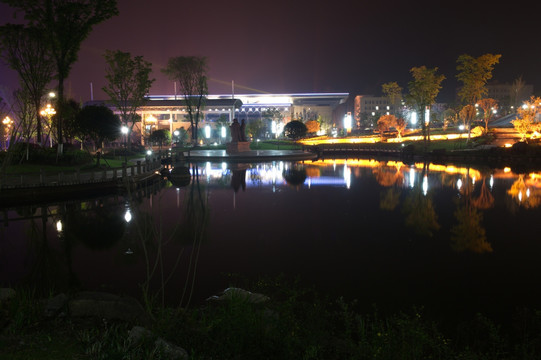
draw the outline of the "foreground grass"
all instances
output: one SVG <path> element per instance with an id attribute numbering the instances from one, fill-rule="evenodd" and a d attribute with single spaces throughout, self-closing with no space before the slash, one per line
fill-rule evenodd
<path id="1" fill-rule="evenodd" d="M 354 302 L 347 302 L 342 299 L 331 300 L 320 296 L 310 289 L 302 289 L 294 284 L 287 284 L 279 280 L 261 281 L 254 285 L 254 290 L 265 290 L 271 299 L 263 303 L 251 303 L 243 296 L 234 296 L 227 300 L 206 303 L 192 309 L 157 308 L 153 311 L 154 321 L 150 329 L 156 335 L 187 350 L 190 359 L 453 359 L 541 359 L 541 312 L 524 311 L 518 315 L 512 327 L 507 329 L 480 314 L 449 331 L 445 326 L 425 318 L 422 311 L 414 309 L 392 314 L 382 314 L 376 310 L 366 313 L 359 310 Z M 131 344 L 127 336 L 133 324 L 96 319 L 72 319 L 66 316 L 46 320 L 42 315 L 42 304 L 31 293 L 23 291 L 17 298 L 0 306 L 0 323 L 3 327 L 0 333 L 0 359 L 162 359 L 166 357 L 153 341 Z"/>

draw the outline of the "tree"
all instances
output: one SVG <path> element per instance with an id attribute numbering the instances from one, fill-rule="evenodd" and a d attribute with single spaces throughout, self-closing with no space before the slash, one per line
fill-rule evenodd
<path id="1" fill-rule="evenodd" d="M 80 131 L 78 119 L 78 115 L 81 110 L 81 107 L 79 103 L 73 99 L 70 99 L 62 103 L 62 108 L 60 112 L 63 114 L 64 126 L 64 132 L 67 138 L 71 140 L 80 136 Z"/>
<path id="2" fill-rule="evenodd" d="M 501 55 L 486 54 L 476 58 L 465 54 L 458 57 L 457 62 L 458 63 L 457 68 L 458 73 L 456 76 L 462 86 L 458 92 L 458 94 L 464 105 L 474 105 L 488 93 L 486 86 L 487 81 L 491 79 L 494 67 L 499 61 Z M 468 142 L 470 138 L 469 123 L 468 124 Z"/>
<path id="3" fill-rule="evenodd" d="M 155 131 L 150 135 L 149 140 L 152 143 L 158 143 L 161 150 L 163 143 L 170 143 L 171 139 L 171 134 L 168 130 L 164 129 L 160 129 Z"/>
<path id="4" fill-rule="evenodd" d="M 276 126 L 276 123 L 281 123 L 283 119 L 283 116 L 281 112 L 275 108 L 268 108 L 262 112 L 262 117 L 269 121 L 271 124 L 271 130 L 273 130 L 272 125 L 273 121 L 274 122 Z M 278 134 L 273 133 L 272 137 L 277 135 Z"/>
<path id="5" fill-rule="evenodd" d="M 525 141 L 528 133 L 533 130 L 537 131 L 541 131 L 541 123 L 536 122 L 536 118 L 541 112 L 541 98 L 532 96 L 529 101 L 524 102 L 522 106 L 518 108 L 518 116 L 515 120 L 511 121 L 517 131 L 522 136 L 521 141 Z"/>
<path id="6" fill-rule="evenodd" d="M 118 117 L 108 107 L 100 105 L 90 105 L 82 108 L 78 115 L 78 121 L 81 133 L 87 136 L 94 141 L 96 147 L 100 148 L 105 140 L 114 140 L 119 136 L 121 123 Z M 99 157 L 97 165 L 99 166 Z"/>
<path id="7" fill-rule="evenodd" d="M 396 118 L 396 122 L 395 120 L 394 126 L 398 134 L 398 137 L 400 141 L 407 124 L 404 118 L 400 117 L 401 118 Z"/>
<path id="8" fill-rule="evenodd" d="M 390 127 L 394 126 L 394 125 L 396 121 L 396 117 L 393 115 L 383 115 L 378 119 L 377 124 L 378 132 L 379 130 L 381 140 L 383 141 L 384 137 L 384 132 L 389 131 Z"/>
<path id="9" fill-rule="evenodd" d="M 130 133 L 132 131 L 135 124 L 140 118 L 137 114 L 137 109 L 145 103 L 147 95 L 155 79 L 150 79 L 150 75 L 152 71 L 152 66 L 150 62 L 144 60 L 142 56 L 133 56 L 128 52 L 106 50 L 104 56 L 106 63 L 106 76 L 107 84 L 102 90 L 109 96 L 113 105 L 117 108 L 121 115 L 121 120 L 122 124 L 129 128 Z"/>
<path id="10" fill-rule="evenodd" d="M 492 119 L 494 112 L 498 107 L 498 103 L 497 100 L 490 98 L 486 98 L 479 100 L 477 104 L 479 105 L 483 111 L 483 119 L 485 123 L 485 133 L 488 133 L 488 124 Z"/>
<path id="11" fill-rule="evenodd" d="M 310 134 L 315 134 L 319 131 L 320 125 L 318 121 L 314 120 L 310 120 L 305 123 L 305 124 L 307 128 L 307 132 Z"/>
<path id="12" fill-rule="evenodd" d="M 284 126 L 284 133 L 286 137 L 293 139 L 298 139 L 302 137 L 306 134 L 307 130 L 306 125 L 300 121 L 296 120 L 295 120 L 288 123 Z"/>
<path id="13" fill-rule="evenodd" d="M 188 133 L 184 127 L 182 127 L 180 128 L 175 130 L 173 133 L 178 133 L 178 135 L 175 135 L 175 143 L 180 144 L 182 147 L 186 141 L 188 137 Z"/>
<path id="14" fill-rule="evenodd" d="M 473 119 L 475 118 L 476 114 L 476 110 L 474 106 L 472 105 L 466 105 L 460 110 L 459 114 L 459 118 L 463 120 L 464 127 L 469 129 L 470 124 Z"/>
<path id="15" fill-rule="evenodd" d="M 445 109 L 442 115 L 443 119 L 443 126 L 444 130 L 451 124 L 455 125 L 458 123 L 459 117 L 459 111 L 458 111 L 451 107 L 450 107 L 446 109 Z"/>
<path id="16" fill-rule="evenodd" d="M 265 127 L 263 120 L 259 119 L 255 119 L 248 122 L 247 123 L 246 128 L 246 132 L 251 135 L 251 137 L 255 139 L 261 137 L 262 134 Z"/>
<path id="17" fill-rule="evenodd" d="M 408 83 L 409 90 L 406 99 L 409 105 L 413 107 L 421 117 L 422 131 L 424 139 L 425 149 L 426 150 L 428 141 L 430 140 L 430 119 L 426 119 L 426 109 L 435 103 L 438 94 L 441 88 L 441 82 L 445 79 L 445 75 L 438 75 L 437 72 L 438 68 L 429 69 L 424 66 L 412 68 L 410 71 L 414 79 Z"/>
<path id="18" fill-rule="evenodd" d="M 58 82 L 57 109 L 63 108 L 58 105 L 64 101 L 64 81 L 68 76 L 72 66 L 76 62 L 82 41 L 87 38 L 94 26 L 118 14 L 117 0 L 39 0 L 0 0 L 17 10 L 23 11 L 29 27 L 36 29 L 44 34 L 48 49 L 56 67 L 56 77 Z M 58 154 L 61 155 L 63 151 L 63 125 L 62 121 L 63 115 L 59 112 L 57 121 Z"/>
<path id="19" fill-rule="evenodd" d="M 46 45 L 46 39 L 44 33 L 35 28 L 30 28 L 19 25 L 8 24 L 0 27 L 0 56 L 5 63 L 17 73 L 21 85 L 26 91 L 22 92 L 28 96 L 34 107 L 34 112 L 36 131 L 36 141 L 41 144 L 42 140 L 42 127 L 40 114 L 42 99 L 46 92 L 46 88 L 52 79 L 54 67 L 50 54 Z"/>
<path id="20" fill-rule="evenodd" d="M 161 71 L 174 81 L 178 81 L 185 100 L 192 131 L 192 143 L 197 147 L 198 125 L 208 93 L 207 76 L 207 59 L 204 57 L 190 56 L 182 56 L 178 57 L 170 58 L 166 67 Z"/>
<path id="21" fill-rule="evenodd" d="M 394 108 L 394 115 L 398 114 L 397 107 L 397 106 L 402 97 L 402 91 L 403 89 L 395 82 L 390 82 L 388 83 L 384 83 L 382 86 L 382 90 L 383 94 L 387 97 Z"/>

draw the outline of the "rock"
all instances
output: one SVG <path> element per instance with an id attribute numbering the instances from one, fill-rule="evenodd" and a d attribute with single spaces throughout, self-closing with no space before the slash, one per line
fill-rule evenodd
<path id="1" fill-rule="evenodd" d="M 128 340 L 131 345 L 136 345 L 140 343 L 145 340 L 156 338 L 154 341 L 155 348 L 160 351 L 163 356 L 167 359 L 177 360 L 178 359 L 188 359 L 188 353 L 184 349 L 161 338 L 155 336 L 152 332 L 145 328 L 140 326 L 134 326 L 130 331 Z"/>
<path id="2" fill-rule="evenodd" d="M 155 342 L 156 347 L 161 350 L 162 354 L 168 359 L 188 359 L 188 353 L 182 348 L 176 345 L 166 341 L 159 337 Z"/>
<path id="3" fill-rule="evenodd" d="M 243 289 L 231 287 L 226 289 L 220 296 L 212 296 L 206 300 L 226 300 L 239 299 L 245 301 L 249 303 L 262 303 L 267 301 L 271 298 L 262 294 L 257 293 L 253 293 Z"/>
<path id="4" fill-rule="evenodd" d="M 66 307 L 68 300 L 68 298 L 66 294 L 61 293 L 56 296 L 52 298 L 48 299 L 45 305 L 45 316 L 48 317 L 53 317 L 59 314 L 62 309 Z"/>
<path id="5" fill-rule="evenodd" d="M 145 339 L 151 338 L 153 335 L 151 331 L 141 326 L 134 326 L 130 331 L 129 333 L 128 340 L 130 344 L 137 344 L 141 342 Z"/>
<path id="6" fill-rule="evenodd" d="M 6 301 L 10 300 L 15 297 L 16 293 L 17 292 L 13 289 L 9 288 L 0 288 L 0 303 Z"/>
<path id="7" fill-rule="evenodd" d="M 123 297 L 107 293 L 95 292 L 80 292 L 74 296 L 73 300 L 70 300 L 68 305 L 71 316 L 76 317 L 95 317 L 107 319 L 113 319 L 136 323 L 149 324 L 151 320 L 149 315 L 145 311 L 141 304 L 136 299 L 129 297 Z"/>

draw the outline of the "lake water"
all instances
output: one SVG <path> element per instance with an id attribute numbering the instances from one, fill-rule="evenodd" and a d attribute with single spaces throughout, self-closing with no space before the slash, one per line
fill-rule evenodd
<path id="1" fill-rule="evenodd" d="M 494 169 L 368 159 L 360 160 L 336 159 L 301 163 L 279 162 L 255 164 L 192 164 L 189 169 L 195 176 L 188 185 L 178 180 L 166 180 L 133 194 L 74 200 L 68 202 L 2 209 L 0 232 L 0 286 L 28 284 L 48 290 L 84 289 L 108 291 L 140 297 L 144 289 L 163 298 L 167 304 L 196 304 L 234 283 L 283 274 L 334 298 L 356 299 L 364 309 L 408 310 L 413 306 L 421 306 L 432 316 L 467 317 L 478 311 L 493 317 L 506 318 L 522 307 L 538 308 L 541 303 L 541 246 L 540 231 L 541 171 L 517 175 L 510 168 Z"/>

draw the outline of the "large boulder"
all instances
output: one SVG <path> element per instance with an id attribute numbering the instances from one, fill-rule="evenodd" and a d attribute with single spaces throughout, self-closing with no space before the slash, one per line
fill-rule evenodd
<path id="1" fill-rule="evenodd" d="M 209 298 L 206 300 L 217 300 L 221 301 L 226 300 L 239 300 L 244 301 L 250 303 L 262 303 L 268 301 L 269 297 L 265 295 L 257 293 L 252 293 L 252 292 L 239 288 L 231 287 L 226 289 L 225 289 L 221 295 L 217 296 L 216 295 Z"/>

